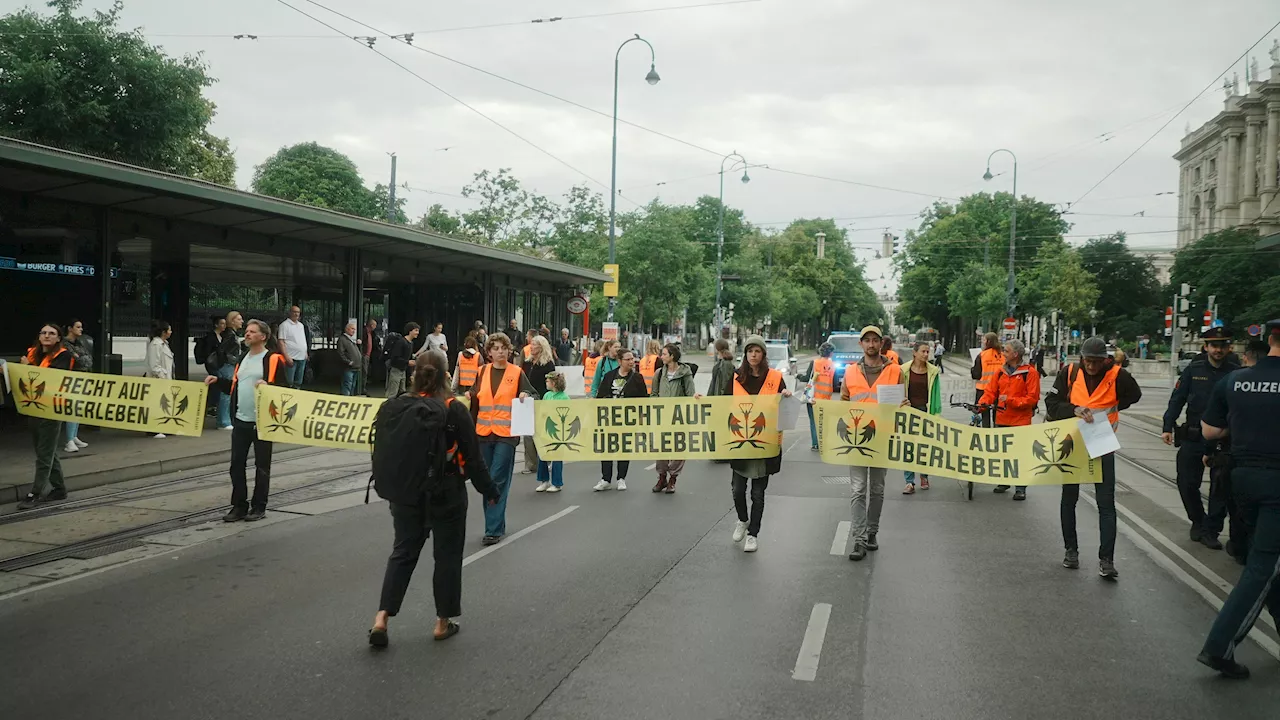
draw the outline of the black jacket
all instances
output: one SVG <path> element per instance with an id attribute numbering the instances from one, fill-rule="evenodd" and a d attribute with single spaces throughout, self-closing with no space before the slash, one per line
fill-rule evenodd
<path id="1" fill-rule="evenodd" d="M 397 333 L 389 333 L 386 340 L 385 353 L 389 367 L 404 370 L 408 369 L 409 360 L 413 358 L 413 350 L 411 342 L 403 336 Z"/>
<path id="2" fill-rule="evenodd" d="M 1068 372 L 1068 366 L 1064 366 L 1058 373 L 1053 387 L 1045 398 L 1046 420 L 1053 421 L 1073 418 L 1076 408 L 1070 401 L 1070 387 L 1071 375 L 1084 373 L 1083 367 L 1078 362 L 1072 365 L 1073 372 Z M 1141 389 L 1134 377 L 1125 370 L 1121 369 L 1116 379 L 1117 409 L 1122 412 L 1137 403 L 1142 397 Z M 1101 376 L 1093 377 L 1085 375 L 1086 388 L 1092 391 L 1101 380 Z M 1109 361 L 1104 370 L 1108 371 L 1115 363 Z"/>
<path id="3" fill-rule="evenodd" d="M 270 347 L 273 343 L 268 343 L 266 355 L 263 359 L 264 377 L 270 384 L 278 386 L 287 387 L 289 374 L 285 371 L 286 357 L 282 355 L 274 348 Z M 236 362 L 236 371 L 231 379 L 217 377 L 214 385 L 222 392 L 228 394 L 230 401 L 230 416 L 235 419 L 238 406 L 238 394 L 236 390 L 238 379 L 239 362 Z M 273 356 L 278 358 L 274 376 L 270 376 L 273 360 Z"/>
<path id="4" fill-rule="evenodd" d="M 235 331 L 228 328 L 224 332 L 217 348 L 219 366 L 232 365 L 237 365 L 242 358 L 245 350 L 241 338 Z M 200 358 L 200 360 L 207 360 L 207 358 Z"/>
<path id="5" fill-rule="evenodd" d="M 644 398 L 650 395 L 641 373 L 636 367 L 627 378 L 623 390 L 623 398 Z M 619 368 L 614 368 L 602 376 L 596 395 L 597 399 L 612 399 L 612 389 L 613 383 L 619 376 Z"/>
<path id="6" fill-rule="evenodd" d="M 1184 406 L 1186 407 L 1186 426 L 1189 439 L 1198 440 L 1201 436 L 1200 421 L 1216 383 L 1240 366 L 1225 359 L 1219 367 L 1215 368 L 1208 360 L 1206 355 L 1201 354 L 1193 360 L 1179 378 L 1171 395 L 1167 409 L 1164 415 L 1162 428 L 1164 432 L 1173 432 L 1176 421 Z"/>

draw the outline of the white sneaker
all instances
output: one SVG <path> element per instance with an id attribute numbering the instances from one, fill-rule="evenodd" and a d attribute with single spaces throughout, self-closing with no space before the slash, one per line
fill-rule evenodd
<path id="1" fill-rule="evenodd" d="M 234 430 L 233 426 L 228 425 L 218 429 L 228 431 Z"/>
<path id="2" fill-rule="evenodd" d="M 741 542 L 746 535 L 748 524 L 747 522 L 740 521 L 736 521 L 732 537 L 734 543 Z"/>
<path id="3" fill-rule="evenodd" d="M 81 440 L 78 437 L 71 440 L 80 448 L 84 448 L 88 447 L 88 443 Z"/>
<path id="4" fill-rule="evenodd" d="M 549 482 L 540 482 L 536 487 L 534 491 L 540 493 L 545 492 L 551 487 Z"/>
<path id="5" fill-rule="evenodd" d="M 550 486 L 544 491 L 547 493 L 557 493 L 561 492 L 561 487 L 554 486 Z"/>
<path id="6" fill-rule="evenodd" d="M 752 553 L 757 551 L 758 547 L 758 542 L 756 536 L 747 536 L 743 549 L 744 552 Z"/>
<path id="7" fill-rule="evenodd" d="M 619 479 L 617 483 L 617 490 L 621 491 L 625 491 L 627 488 L 625 480 Z"/>
<path id="8" fill-rule="evenodd" d="M 165 439 L 166 435 L 162 433 L 158 433 L 154 435 L 154 438 L 159 439 Z"/>
<path id="9" fill-rule="evenodd" d="M 605 480 L 600 480 L 592 489 L 597 492 L 602 491 L 612 490 L 613 488 L 612 484 L 604 481 Z"/>
<path id="10" fill-rule="evenodd" d="M 74 441 L 68 441 L 64 447 L 64 452 L 71 453 L 78 452 L 79 448 Z"/>

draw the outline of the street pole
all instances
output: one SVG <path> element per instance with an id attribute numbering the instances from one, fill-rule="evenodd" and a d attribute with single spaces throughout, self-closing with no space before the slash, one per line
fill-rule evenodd
<path id="1" fill-rule="evenodd" d="M 617 145 L 618 135 L 617 131 L 619 72 L 620 51 L 629 43 L 637 40 L 647 44 L 651 53 L 651 68 L 645 79 L 651 86 L 661 80 L 656 72 L 656 54 L 651 44 L 637 34 L 620 45 L 615 55 L 615 70 L 613 100 L 611 175 L 611 183 L 608 248 L 608 264 L 616 263 L 616 205 L 617 189 L 616 185 L 617 171 Z M 607 309 L 607 321 L 614 322 L 616 298 L 609 297 Z"/>
<path id="2" fill-rule="evenodd" d="M 735 151 L 723 158 L 719 175 L 719 209 L 717 229 L 717 263 L 716 280 L 715 325 L 716 338 L 722 332 L 723 316 L 721 307 L 723 282 L 722 275 L 724 236 L 724 174 L 726 170 L 725 163 L 732 159 L 736 162 L 729 169 L 736 169 L 736 164 L 740 162 L 744 169 L 742 180 L 744 184 L 751 181 L 746 170 L 747 162 L 744 157 Z"/>
<path id="3" fill-rule="evenodd" d="M 395 153 L 389 153 L 391 160 L 391 175 L 389 189 L 389 203 L 386 212 L 386 221 L 393 224 L 395 220 L 396 194 L 396 179 L 397 157 Z"/>
<path id="4" fill-rule="evenodd" d="M 1016 243 L 1016 215 L 1018 198 L 1017 191 L 1017 156 L 1011 151 L 1003 148 L 992 152 L 989 156 L 984 180 L 989 180 L 993 177 L 990 172 L 990 161 L 997 153 L 1004 152 L 1009 154 L 1013 160 L 1013 203 L 1011 212 L 1007 286 L 1006 291 L 1008 316 L 1013 316 L 1014 308 L 1015 280 L 1015 268 L 1014 264 Z"/>

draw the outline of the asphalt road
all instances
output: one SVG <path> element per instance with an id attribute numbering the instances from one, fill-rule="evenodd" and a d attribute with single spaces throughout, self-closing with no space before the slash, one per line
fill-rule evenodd
<path id="1" fill-rule="evenodd" d="M 535 495 L 532 476 L 517 475 L 509 510 L 509 533 L 553 519 L 475 559 L 465 567 L 463 632 L 443 644 L 431 640 L 430 559 L 424 558 L 386 652 L 370 651 L 364 636 L 375 611 L 391 530 L 386 504 L 360 506 L 268 526 L 0 600 L 0 718 L 112 720 L 263 718 L 949 718 L 1274 718 L 1280 699 L 1278 661 L 1250 641 L 1238 654 L 1255 672 L 1244 684 L 1221 680 L 1193 661 L 1215 611 L 1121 534 L 1117 550 L 1118 584 L 1099 579 L 1092 563 L 1098 523 L 1090 504 L 1079 505 L 1083 569 L 1062 570 L 1057 490 L 1033 488 L 1026 504 L 984 492 L 966 503 L 956 482 L 937 478 L 933 490 L 904 498 L 898 473 L 890 473 L 879 551 L 860 564 L 846 560 L 839 523 L 848 517 L 846 470 L 819 464 L 803 440 L 790 449 L 769 493 L 759 553 L 746 555 L 733 542 L 727 466 L 692 462 L 674 496 L 650 494 L 652 474 L 635 462 L 629 492 L 591 493 L 597 467 L 569 465 L 565 493 Z M 481 505 L 473 495 L 466 554 L 480 553 Z M 823 640 L 816 664 L 799 662 L 807 634 Z M 825 634 L 810 626 L 830 608 Z"/>

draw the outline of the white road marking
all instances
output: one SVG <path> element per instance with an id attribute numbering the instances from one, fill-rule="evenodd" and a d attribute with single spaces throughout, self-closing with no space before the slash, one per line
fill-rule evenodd
<path id="1" fill-rule="evenodd" d="M 837 526 L 835 536 L 830 551 L 830 555 L 845 555 L 847 548 L 847 542 L 851 528 L 851 521 L 840 521 Z"/>
<path id="2" fill-rule="evenodd" d="M 1133 521 L 1140 526 L 1147 524 L 1116 502 L 1117 511 L 1125 516 L 1126 522 L 1117 524 L 1121 531 L 1159 565 L 1200 595 L 1215 611 L 1220 611 L 1224 603 L 1215 594 L 1151 544 L 1147 539 L 1135 531 L 1128 523 Z M 1274 657 L 1280 660 L 1280 645 L 1255 628 L 1250 631 L 1249 637 L 1263 649 Z M 1081 497 L 1096 509 L 1096 500 L 1086 493 L 1081 493 Z M 1269 619 L 1260 614 L 1261 619 Z M 1155 537 L 1161 537 L 1158 532 Z"/>
<path id="3" fill-rule="evenodd" d="M 656 462 L 644 467 L 646 468 L 643 469 L 647 471 L 656 469 Z"/>
<path id="4" fill-rule="evenodd" d="M 464 567 L 469 564 L 507 546 L 532 532 L 561 518 L 576 510 L 579 506 L 570 506 L 559 512 L 513 534 L 503 539 L 500 543 L 486 547 L 464 558 L 463 563 Z"/>
<path id="5" fill-rule="evenodd" d="M 792 679 L 804 681 L 814 681 L 818 670 L 821 652 L 823 646 L 832 608 L 832 604 L 822 603 L 816 603 L 813 608 L 792 675 Z"/>

